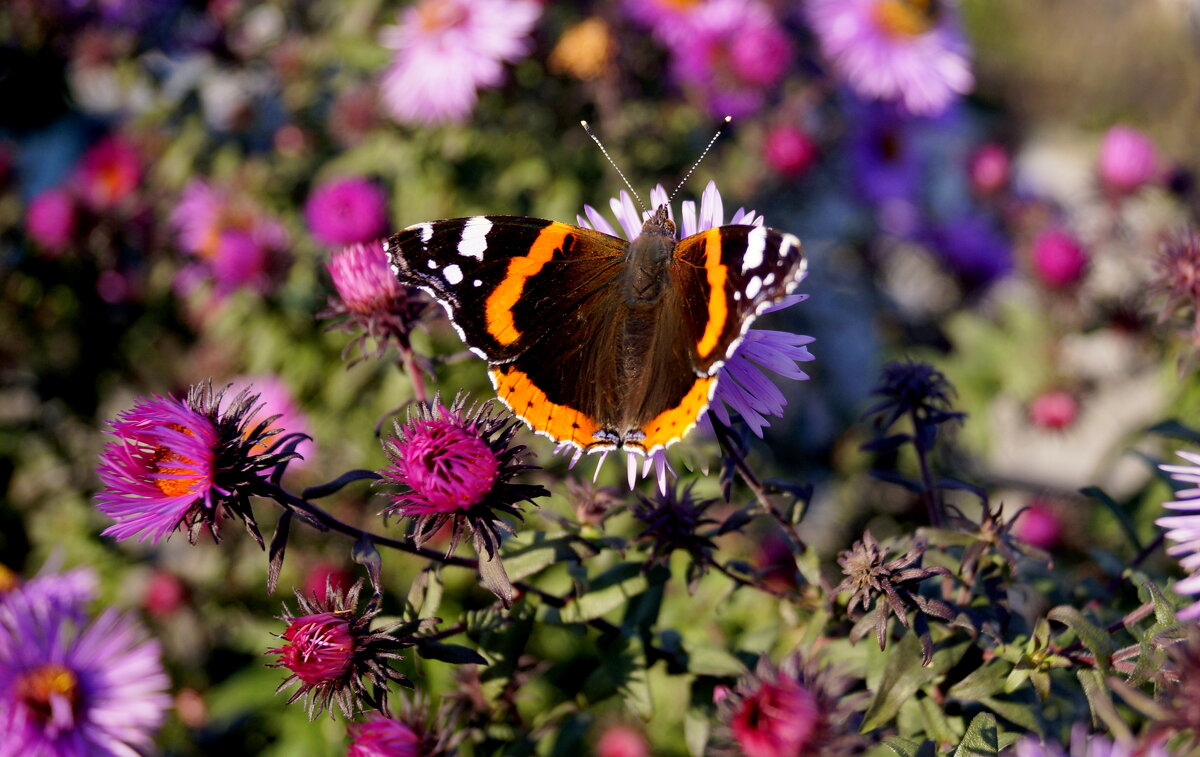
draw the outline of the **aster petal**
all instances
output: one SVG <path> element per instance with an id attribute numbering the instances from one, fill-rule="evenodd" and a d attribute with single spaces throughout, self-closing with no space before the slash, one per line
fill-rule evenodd
<path id="1" fill-rule="evenodd" d="M 610 206 L 624 232 L 626 239 L 631 240 L 639 234 L 643 224 L 641 217 L 634 205 L 633 201 L 626 190 L 621 190 L 618 198 L 610 199 Z"/>
<path id="2" fill-rule="evenodd" d="M 684 238 L 698 233 L 698 229 L 696 208 L 696 204 L 693 200 L 683 201 L 681 208 L 681 233 Z"/>
<path id="3" fill-rule="evenodd" d="M 724 217 L 722 199 L 715 182 L 710 180 L 702 194 L 698 224 L 698 231 L 703 231 L 723 225 Z"/>

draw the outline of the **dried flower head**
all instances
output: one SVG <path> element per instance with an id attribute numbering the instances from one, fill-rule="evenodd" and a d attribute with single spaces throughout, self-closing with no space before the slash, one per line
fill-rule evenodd
<path id="1" fill-rule="evenodd" d="M 366 343 L 369 338 L 377 344 L 373 355 L 379 357 L 392 342 L 405 351 L 411 350 L 410 337 L 412 332 L 431 310 L 431 300 L 418 290 L 403 286 L 398 282 L 390 269 L 382 240 L 369 243 L 351 245 L 334 254 L 326 265 L 337 294 L 337 298 L 331 298 L 326 309 L 318 314 L 318 318 L 333 319 L 328 328 L 357 333 L 343 351 L 343 357 L 358 345 L 361 359 L 368 357 Z"/>
<path id="2" fill-rule="evenodd" d="M 951 399 L 955 391 L 943 374 L 927 363 L 906 360 L 889 362 L 882 369 L 880 379 L 871 393 L 885 398 L 864 412 L 864 416 L 874 416 L 876 427 L 885 432 L 903 416 L 911 416 L 915 425 L 919 427 L 934 427 L 951 420 L 960 420 L 964 414 L 952 410 Z"/>
<path id="3" fill-rule="evenodd" d="M 285 644 L 267 651 L 280 656 L 273 666 L 286 668 L 290 674 L 278 687 L 277 693 L 298 685 L 288 704 L 307 696 L 306 708 L 311 720 L 328 708 L 332 716 L 334 702 L 347 718 L 370 707 L 387 714 L 388 685 L 394 682 L 409 688 L 413 686 L 405 676 L 391 667 L 387 660 L 404 659 L 399 650 L 416 644 L 413 634 L 439 622 L 436 618 L 407 622 L 401 621 L 373 630 L 370 625 L 380 611 L 381 597 L 374 594 L 360 615 L 356 609 L 363 584 L 361 579 L 349 591 L 331 590 L 322 598 L 296 593 L 301 615 L 293 615 L 285 604 L 281 619 L 289 625 L 281 636 Z"/>
<path id="4" fill-rule="evenodd" d="M 1179 318 L 1189 323 L 1190 332 L 1189 336 L 1193 344 L 1200 346 L 1200 230 L 1187 228 L 1167 237 L 1161 244 L 1156 264 L 1156 274 L 1150 290 L 1161 302 L 1158 317 L 1160 323 Z"/>
<path id="5" fill-rule="evenodd" d="M 754 672 L 743 677 L 732 692 L 727 693 L 719 702 L 720 718 L 723 724 L 716 734 L 725 753 L 757 757 L 836 757 L 858 754 L 865 750 L 867 742 L 857 731 L 859 715 L 867 700 L 863 692 L 851 692 L 855 680 L 821 664 L 820 658 L 793 653 L 777 670 L 764 655 Z"/>
<path id="6" fill-rule="evenodd" d="M 925 546 L 919 543 L 901 556 L 888 561 L 889 551 L 880 546 L 868 530 L 852 548 L 839 554 L 838 561 L 846 578 L 834 589 L 834 593 L 851 592 L 846 611 L 851 616 L 860 606 L 865 612 L 851 633 L 851 639 L 856 642 L 873 629 L 881 649 L 886 648 L 888 619 L 891 614 L 906 628 L 910 627 L 909 610 L 915 611 L 912 626 L 923 646 L 923 664 L 929 664 L 932 658 L 932 641 L 926 616 L 930 615 L 946 621 L 953 620 L 956 615 L 952 607 L 940 600 L 919 594 L 921 582 L 935 575 L 950 576 L 950 572 L 942 566 L 921 567 Z"/>
<path id="7" fill-rule="evenodd" d="M 109 433 L 117 438 L 104 448 L 98 472 L 103 487 L 96 497 L 99 509 L 117 522 L 102 533 L 121 539 L 134 538 L 156 542 L 183 526 L 193 544 L 202 526 L 219 540 L 219 517 L 239 516 L 261 546 L 262 542 L 248 499 L 260 491 L 266 476 L 294 456 L 278 450 L 288 437 L 274 438 L 280 430 L 270 428 L 275 418 L 258 419 L 258 396 L 245 389 L 230 402 L 223 402 L 225 391 L 214 391 L 210 382 L 192 386 L 185 401 L 155 396 L 142 400 L 111 422 Z"/>
<path id="8" fill-rule="evenodd" d="M 693 496 L 693 484 L 685 487 L 671 486 L 665 493 L 657 492 L 652 499 L 640 495 L 632 510 L 634 516 L 644 524 L 635 541 L 649 546 L 651 551 L 650 560 L 665 564 L 675 550 L 687 552 L 692 558 L 693 566 L 702 572 L 711 560 L 711 554 L 717 548 L 711 539 L 712 533 L 699 533 L 705 527 L 717 525 L 717 521 L 706 516 L 706 511 L 715 503 L 714 499 L 698 499 Z"/>

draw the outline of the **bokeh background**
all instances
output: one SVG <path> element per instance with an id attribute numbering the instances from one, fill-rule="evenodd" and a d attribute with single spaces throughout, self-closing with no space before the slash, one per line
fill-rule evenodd
<path id="1" fill-rule="evenodd" d="M 839 57 L 818 18 L 824 4 L 767 0 L 525 3 L 508 17 L 511 40 L 465 33 L 443 48 L 420 46 L 485 2 L 348 0 L 6 0 L 0 20 L 0 563 L 31 574 L 49 561 L 98 569 L 104 603 L 139 609 L 164 646 L 177 706 L 158 742 L 170 754 L 338 754 L 346 742 L 342 721 L 308 720 L 272 694 L 281 673 L 265 666 L 280 599 L 265 594 L 265 556 L 245 534 L 191 548 L 181 535 L 153 548 L 100 538 L 106 520 L 91 503 L 106 421 L 144 394 L 180 394 L 197 381 L 254 383 L 287 429 L 313 435 L 288 475 L 294 488 L 385 463 L 376 429 L 414 394 L 394 352 L 350 364 L 349 336 L 321 317 L 333 292 L 325 265 L 338 248 L 433 218 L 505 213 L 572 221 L 587 203 L 604 211 L 623 185 L 578 124 L 587 118 L 643 197 L 655 183 L 675 186 L 728 113 L 735 119 L 679 194 L 695 200 L 715 180 L 728 211 L 743 205 L 802 239 L 810 259 L 809 301 L 771 317 L 768 326 L 814 336 L 808 382 L 781 382 L 789 404 L 753 451 L 763 473 L 813 483 L 817 491 L 801 532 L 827 560 L 869 528 L 883 536 L 921 519 L 913 495 L 865 476 L 863 413 L 883 362 L 906 355 L 934 363 L 956 387 L 956 407 L 967 414 L 944 464 L 1024 515 L 1017 531 L 1056 558 L 1029 602 L 1107 580 L 1158 534 L 1152 522 L 1169 490 L 1153 469 L 1189 431 L 1163 422 L 1194 418 L 1200 399 L 1195 379 L 1197 242 L 1185 236 L 1198 208 L 1193 176 L 1200 165 L 1200 6 L 1190 0 L 894 3 L 915 40 L 942 29 L 970 75 L 928 101 L 912 92 L 941 74 L 936 65 L 888 88 Z M 522 711 L 555 713 L 538 753 L 589 749 L 609 723 L 633 721 L 619 693 L 570 688 L 599 652 L 563 629 L 538 628 L 531 645 L 555 663 L 530 676 Z M 694 596 L 673 589 L 662 622 L 696 625 L 734 650 L 786 649 L 786 614 L 757 612 L 758 599 L 706 578 Z M 491 396 L 482 363 L 463 351 L 440 315 L 414 334 L 416 352 L 436 359 L 437 388 Z M 280 585 L 312 588 L 355 575 L 344 540 L 304 532 L 295 536 Z M 654 672 L 655 715 L 643 727 L 657 754 L 686 754 L 678 690 L 661 669 Z M 562 460 L 529 436 L 554 496 L 531 527 L 575 514 Z M 772 561 L 772 533 L 727 538 L 721 548 L 763 567 Z M 430 71 L 470 65 L 474 55 L 491 62 L 460 99 Z M 372 523 L 380 504 L 356 490 L 332 505 L 344 519 Z M 449 665 L 424 662 L 414 675 L 430 692 L 461 690 Z M 388 584 L 402 597 L 420 563 L 385 559 Z M 449 613 L 475 603 L 469 576 L 450 577 Z M 1173 562 L 1158 549 L 1144 565 L 1170 576 Z M 689 459 L 703 461 L 716 447 L 700 440 Z M 1109 494 L 1107 506 L 1079 492 L 1093 485 Z M 621 465 L 600 476 L 617 485 Z"/>

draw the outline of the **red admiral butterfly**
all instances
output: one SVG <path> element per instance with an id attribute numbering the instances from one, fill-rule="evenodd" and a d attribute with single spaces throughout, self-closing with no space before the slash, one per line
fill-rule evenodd
<path id="1" fill-rule="evenodd" d="M 666 205 L 659 205 L 632 241 L 564 223 L 514 216 L 480 216 L 420 223 L 396 233 L 385 244 L 393 272 L 402 283 L 423 289 L 443 305 L 461 338 L 473 352 L 488 361 L 490 378 L 500 399 L 537 433 L 590 452 L 620 448 L 650 454 L 679 440 L 694 426 L 713 398 L 719 372 L 757 316 L 791 293 L 807 269 L 798 238 L 763 226 L 726 224 L 678 240 Z"/>

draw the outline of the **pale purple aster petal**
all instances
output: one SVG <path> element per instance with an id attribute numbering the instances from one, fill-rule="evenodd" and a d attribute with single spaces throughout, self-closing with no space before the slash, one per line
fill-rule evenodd
<path id="1" fill-rule="evenodd" d="M 1189 488 L 1176 491 L 1176 500 L 1164 503 L 1164 508 L 1177 511 L 1186 511 L 1191 514 L 1166 516 L 1157 519 L 1155 524 L 1167 530 L 1164 537 L 1175 543 L 1166 550 L 1170 556 L 1183 556 L 1180 562 L 1181 568 L 1193 574 L 1175 583 L 1173 589 L 1177 594 L 1190 595 L 1200 594 L 1200 488 Z M 1200 482 L 1200 457 L 1194 453 L 1178 452 L 1180 456 L 1198 466 L 1160 465 L 1161 469 L 1169 474 L 1173 480 L 1181 483 L 1192 484 Z M 1200 600 L 1177 614 L 1180 619 L 1193 620 L 1200 618 Z"/>
<path id="2" fill-rule="evenodd" d="M 585 205 L 584 210 L 588 220 L 591 224 L 590 228 L 614 236 L 619 236 L 618 233 L 604 216 L 597 210 L 589 205 Z"/>
<path id="3" fill-rule="evenodd" d="M 722 199 L 715 182 L 710 180 L 702 195 L 697 232 L 721 226 L 724 222 L 724 216 Z"/>
<path id="4" fill-rule="evenodd" d="M 943 6 L 939 17 L 927 30 L 911 33 L 888 29 L 881 20 L 880 7 L 895 0 L 808 0 L 806 7 L 808 19 L 819 41 L 822 52 L 838 75 L 862 98 L 898 102 L 912 115 L 933 116 L 943 112 L 957 97 L 970 91 L 974 82 L 969 63 L 970 48 L 962 33 L 955 9 Z"/>
<path id="5" fill-rule="evenodd" d="M 36 576 L 19 585 L 15 592 L 19 592 L 29 602 L 47 606 L 50 611 L 82 619 L 85 607 L 97 596 L 98 578 L 95 571 L 90 568 L 82 567 L 60 572 L 48 562 Z M 0 607 L 4 606 L 8 595 L 0 592 Z"/>
<path id="6" fill-rule="evenodd" d="M 693 235 L 698 232 L 696 205 L 695 201 L 689 200 L 682 203 L 681 208 L 681 217 L 682 221 L 681 228 L 681 236 L 685 237 Z"/>
<path id="7" fill-rule="evenodd" d="M 621 190 L 619 198 L 610 199 L 610 207 L 622 229 L 626 239 L 631 240 L 639 234 L 644 222 L 627 190 Z"/>
<path id="8" fill-rule="evenodd" d="M 85 626 L 68 615 L 18 597 L 0 609 L 0 731 L 6 736 L 0 746 L 2 757 L 22 755 L 116 755 L 136 757 L 152 748 L 152 737 L 162 723 L 171 701 L 166 691 L 170 683 L 162 667 L 159 646 L 133 617 L 109 610 Z M 31 688 L 23 684 L 28 676 L 50 671 L 62 681 L 46 700 L 29 701 Z"/>

